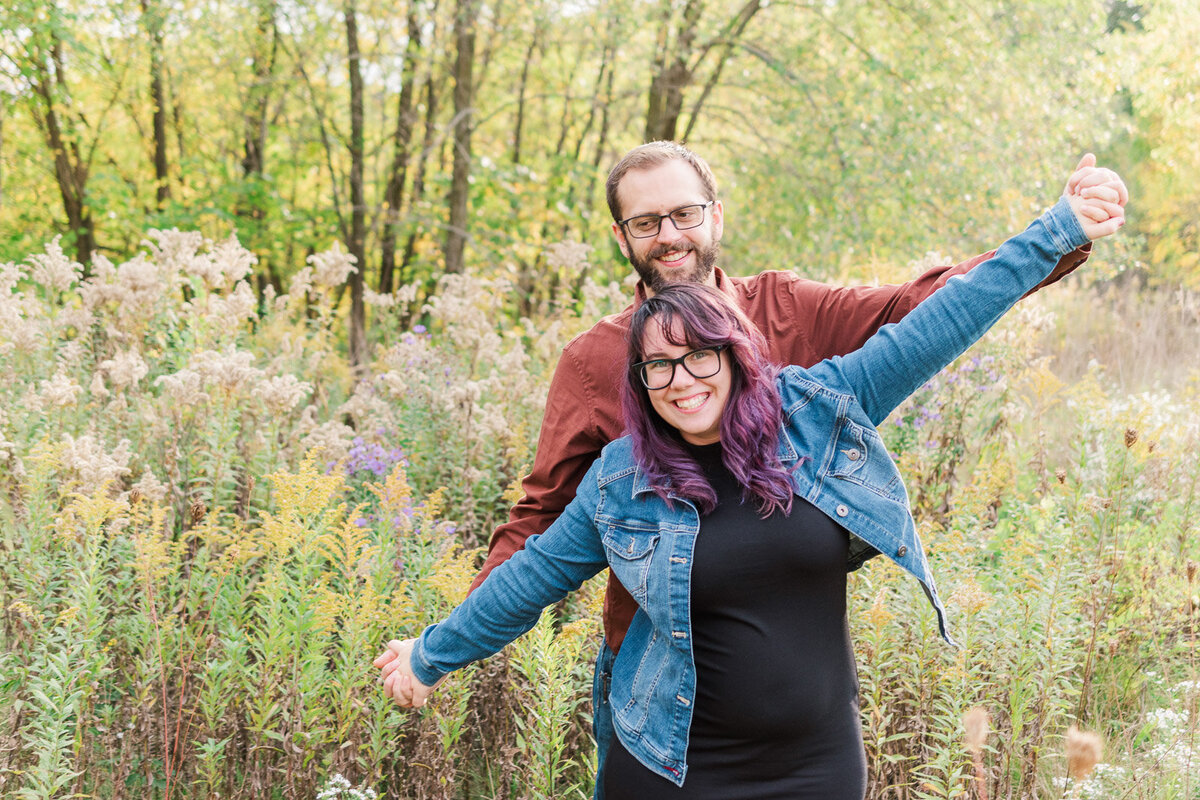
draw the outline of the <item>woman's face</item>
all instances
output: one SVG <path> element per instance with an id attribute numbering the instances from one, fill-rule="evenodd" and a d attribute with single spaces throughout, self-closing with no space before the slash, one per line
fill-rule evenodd
<path id="1" fill-rule="evenodd" d="M 726 348 L 719 353 L 721 367 L 717 373 L 707 378 L 696 378 L 680 365 L 676 365 L 671 383 L 662 389 L 647 390 L 651 404 L 665 422 L 680 431 L 682 437 L 686 442 L 698 445 L 711 444 L 720 441 L 720 420 L 731 390 L 731 373 L 729 352 Z M 643 341 L 643 360 L 659 358 L 670 359 L 679 357 L 697 348 L 689 345 L 678 345 L 670 343 L 658 324 L 649 324 L 646 329 Z"/>

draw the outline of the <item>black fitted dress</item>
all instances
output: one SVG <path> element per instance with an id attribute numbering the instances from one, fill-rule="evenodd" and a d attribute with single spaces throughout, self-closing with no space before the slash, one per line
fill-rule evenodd
<path id="1" fill-rule="evenodd" d="M 689 768 L 682 788 L 645 768 L 614 740 L 602 772 L 606 800 L 652 800 L 662 798 L 697 800 L 863 800 L 867 773 L 858 710 L 856 673 L 846 619 L 846 584 L 847 532 L 806 501 L 795 497 L 791 514 L 760 519 L 751 501 L 742 504 L 740 486 L 720 461 L 720 444 L 691 448 L 718 496 L 718 508 L 702 518 L 692 564 L 691 617 L 697 689 L 686 759 Z"/>

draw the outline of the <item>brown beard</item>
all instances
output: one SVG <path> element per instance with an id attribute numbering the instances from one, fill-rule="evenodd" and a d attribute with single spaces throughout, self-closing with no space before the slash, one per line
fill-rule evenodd
<path id="1" fill-rule="evenodd" d="M 709 246 L 704 248 L 686 241 L 656 247 L 647 253 L 645 257 L 638 256 L 630 246 L 629 250 L 629 260 L 642 281 L 654 293 L 673 283 L 706 283 L 711 275 L 720 252 L 720 241 L 715 241 Z M 669 280 L 650 263 L 655 258 L 673 250 L 694 252 L 696 259 L 695 265 L 689 272 L 675 275 Z"/>

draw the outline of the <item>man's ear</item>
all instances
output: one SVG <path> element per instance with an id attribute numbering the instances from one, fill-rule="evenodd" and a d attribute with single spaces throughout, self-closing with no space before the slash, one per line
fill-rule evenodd
<path id="1" fill-rule="evenodd" d="M 722 202 L 718 199 L 715 202 L 712 208 L 711 215 L 713 226 L 713 237 L 714 241 L 720 241 L 723 233 L 723 227 L 724 219 Z"/>
<path id="2" fill-rule="evenodd" d="M 623 255 L 628 259 L 630 256 L 629 246 L 624 233 L 620 225 L 614 221 L 611 226 L 612 231 L 614 236 Z"/>

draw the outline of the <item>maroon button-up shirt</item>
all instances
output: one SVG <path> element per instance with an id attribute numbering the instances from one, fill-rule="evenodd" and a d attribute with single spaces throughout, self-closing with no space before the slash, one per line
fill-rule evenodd
<path id="1" fill-rule="evenodd" d="M 567 344 L 552 377 L 532 472 L 523 482 L 524 497 L 510 512 L 510 521 L 495 529 L 484 566 L 471 588 L 478 586 L 491 570 L 522 548 L 527 537 L 544 532 L 574 497 L 579 483 L 604 446 L 624 433 L 619 397 L 626 365 L 626 335 L 631 314 L 645 297 L 644 287 L 639 283 L 633 305 L 619 313 L 605 318 Z M 896 322 L 955 274 L 961 274 L 991 256 L 994 250 L 957 265 L 936 267 L 905 285 L 843 288 L 803 279 L 788 271 L 768 271 L 749 277 L 728 277 L 718 268 L 715 273 L 718 288 L 729 295 L 766 337 L 772 362 L 808 367 L 826 358 L 855 351 L 884 324 Z M 638 606 L 630 595 L 610 574 L 604 605 L 604 629 L 608 645 L 617 652 Z M 1087 260 L 1090 244 L 1064 257 L 1040 287 L 1053 283 Z"/>

